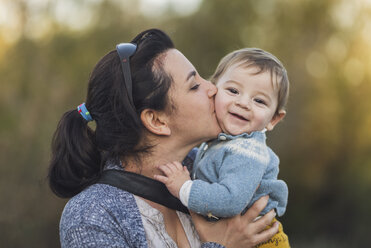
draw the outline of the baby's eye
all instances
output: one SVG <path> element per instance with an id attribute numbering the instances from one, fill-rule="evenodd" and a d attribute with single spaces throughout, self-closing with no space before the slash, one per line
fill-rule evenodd
<path id="1" fill-rule="evenodd" d="M 199 88 L 200 84 L 194 84 L 196 85 L 192 86 L 190 90 L 197 90 Z"/>
<path id="2" fill-rule="evenodd" d="M 237 89 L 233 88 L 227 88 L 228 91 L 233 94 L 238 94 L 239 93 Z"/>
<path id="3" fill-rule="evenodd" d="M 266 105 L 266 102 L 264 100 L 257 98 L 253 100 L 255 100 L 255 103 L 256 101 L 259 105 L 260 104 Z"/>

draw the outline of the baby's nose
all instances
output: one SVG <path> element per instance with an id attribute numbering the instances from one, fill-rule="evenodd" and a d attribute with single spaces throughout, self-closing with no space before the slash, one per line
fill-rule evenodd
<path id="1" fill-rule="evenodd" d="M 251 101 L 246 99 L 239 99 L 236 101 L 236 105 L 242 108 L 249 109 L 251 108 Z"/>

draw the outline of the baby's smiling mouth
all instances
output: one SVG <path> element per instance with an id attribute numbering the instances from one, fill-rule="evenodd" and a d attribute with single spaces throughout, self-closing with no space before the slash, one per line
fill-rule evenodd
<path id="1" fill-rule="evenodd" d="M 248 119 L 247 119 L 242 116 L 235 113 L 230 113 L 231 115 L 239 119 L 244 121 L 248 121 Z"/>

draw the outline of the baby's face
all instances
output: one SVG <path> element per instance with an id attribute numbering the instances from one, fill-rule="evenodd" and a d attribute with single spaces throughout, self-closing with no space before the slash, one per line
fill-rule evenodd
<path id="1" fill-rule="evenodd" d="M 259 69 L 255 67 L 242 67 L 237 65 L 229 68 L 219 79 L 216 83 L 218 90 L 215 100 L 215 108 L 218 122 L 223 132 L 233 135 L 237 135 L 245 132 L 248 133 L 255 131 L 259 131 L 265 129 L 272 130 L 274 126 L 283 116 L 277 121 L 278 116 L 275 115 L 278 99 L 278 88 L 273 86 L 270 72 L 268 71 L 255 74 Z"/>

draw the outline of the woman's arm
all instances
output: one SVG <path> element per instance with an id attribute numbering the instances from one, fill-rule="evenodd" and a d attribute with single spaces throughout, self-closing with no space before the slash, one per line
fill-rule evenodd
<path id="1" fill-rule="evenodd" d="M 278 222 L 274 223 L 271 229 L 264 230 L 272 221 L 276 214 L 273 210 L 257 220 L 256 219 L 267 204 L 269 196 L 264 196 L 254 203 L 244 216 L 238 215 L 232 218 L 225 219 L 215 222 L 208 222 L 201 216 L 191 212 L 192 219 L 202 242 L 204 242 L 202 248 L 221 247 L 216 245 L 218 244 L 222 245 L 227 248 L 242 247 L 253 247 L 271 238 L 278 230 Z"/>
<path id="2" fill-rule="evenodd" d="M 76 196 L 69 200 L 63 211 L 60 223 L 60 240 L 62 248 L 95 247 L 116 247 L 120 248 L 129 247 L 144 247 L 147 242 L 140 213 L 133 195 L 118 188 L 103 184 L 94 184 Z"/>
<path id="3" fill-rule="evenodd" d="M 66 230 L 65 236 L 61 237 L 61 248 L 70 248 L 93 247 L 112 247 L 123 248 L 131 246 L 128 244 L 126 239 L 114 230 L 105 229 L 100 226 L 91 224 L 87 225 L 82 224 L 77 226 L 71 227 L 67 232 Z"/>

